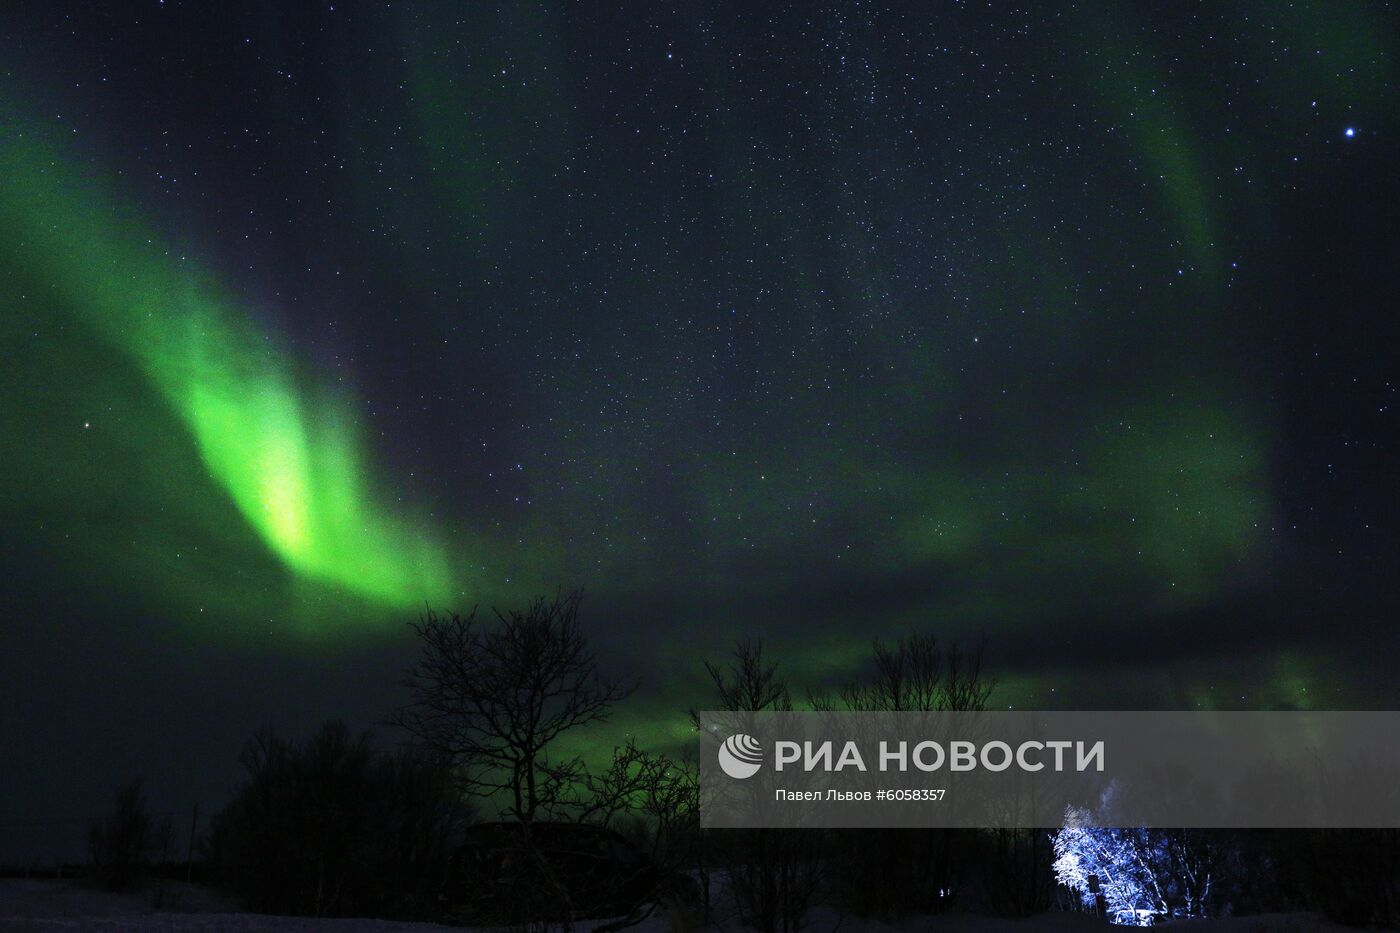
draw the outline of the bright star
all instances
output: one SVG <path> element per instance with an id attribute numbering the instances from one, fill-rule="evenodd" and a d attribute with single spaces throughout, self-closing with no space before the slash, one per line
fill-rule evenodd
<path id="1" fill-rule="evenodd" d="M 1344 134 L 1346 137 L 1351 138 L 1355 136 L 1355 129 L 1351 127 L 1345 128 Z"/>

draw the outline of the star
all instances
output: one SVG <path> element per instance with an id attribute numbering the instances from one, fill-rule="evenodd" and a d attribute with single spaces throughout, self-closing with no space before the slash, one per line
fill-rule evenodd
<path id="1" fill-rule="evenodd" d="M 1355 128 L 1351 127 L 1347 127 L 1344 132 L 1345 137 L 1349 138 L 1353 138 L 1356 134 Z"/>

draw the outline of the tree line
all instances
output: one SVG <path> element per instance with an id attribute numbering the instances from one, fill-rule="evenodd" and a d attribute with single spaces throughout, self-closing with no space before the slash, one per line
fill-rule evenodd
<path id="1" fill-rule="evenodd" d="M 584 908 L 556 858 L 541 854 L 566 824 L 595 828 L 594 843 L 619 838 L 647 859 L 651 891 L 624 910 L 614 928 L 636 924 L 661 904 L 699 924 L 735 921 L 764 933 L 787 933 L 844 916 L 891 918 L 938 913 L 955 905 L 1004 916 L 1027 916 L 1053 909 L 1105 911 L 1105 889 L 1114 892 L 1113 910 L 1168 916 L 1208 916 L 1266 910 L 1309 909 L 1352 924 L 1394 924 L 1400 917 L 1400 835 L 1393 831 L 1165 832 L 1073 829 L 700 830 L 698 768 L 692 752 L 645 748 L 629 741 L 595 761 L 564 751 L 567 741 L 604 722 L 638 684 L 603 670 L 581 624 L 581 590 L 489 615 L 428 612 L 411 625 L 421 651 L 403 679 L 407 700 L 387 721 L 404 741 L 387 752 L 370 735 L 331 721 L 300 743 L 259 732 L 242 750 L 243 778 L 199 845 L 207 876 L 261 913 L 452 920 L 451 880 L 465 870 L 458 851 L 470 827 L 486 815 L 519 828 L 525 868 L 491 889 L 502 919 L 570 921 Z M 890 642 L 875 640 L 863 672 L 833 689 L 801 693 L 808 709 L 875 711 L 971 711 L 985 709 L 996 686 L 984 667 L 985 646 L 945 645 L 931 634 L 915 633 Z M 112 887 L 130 887 L 170 854 L 171 828 L 150 816 L 138 783 L 119 791 L 110 815 L 90 829 L 91 852 L 99 877 Z M 703 662 L 710 692 L 704 707 L 738 712 L 794 709 L 794 688 L 762 642 L 745 640 L 726 658 Z M 1101 889 L 1096 871 L 1119 880 Z"/>

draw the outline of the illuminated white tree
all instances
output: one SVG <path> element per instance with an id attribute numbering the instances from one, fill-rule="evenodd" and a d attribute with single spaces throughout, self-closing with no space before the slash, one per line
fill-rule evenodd
<path id="1" fill-rule="evenodd" d="M 1169 905 L 1158 875 L 1165 866 L 1165 836 L 1142 829 L 1093 828 L 1087 812 L 1071 808 L 1067 810 L 1065 824 L 1053 838 L 1054 861 L 1053 868 L 1057 880 L 1080 896 L 1087 907 L 1096 907 L 1096 899 L 1101 896 L 1108 916 L 1113 923 L 1146 926 L 1169 913 Z"/>

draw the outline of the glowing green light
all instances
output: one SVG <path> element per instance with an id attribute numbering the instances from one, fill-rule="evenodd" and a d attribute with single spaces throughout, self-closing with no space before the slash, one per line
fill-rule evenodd
<path id="1" fill-rule="evenodd" d="M 355 420 L 345 398 L 312 390 L 296 371 L 293 356 L 270 335 L 257 329 L 210 277 L 161 249 L 158 238 L 111 193 L 65 169 L 58 154 L 23 132 L 9 135 L 0 148 L 0 166 L 9 181 L 0 192 L 0 227 L 15 246 L 9 260 L 52 288 L 46 297 L 135 364 L 189 433 L 212 479 L 273 554 L 299 576 L 390 605 L 406 607 L 444 598 L 452 589 L 444 551 L 411 516 L 392 514 L 377 503 Z"/>

